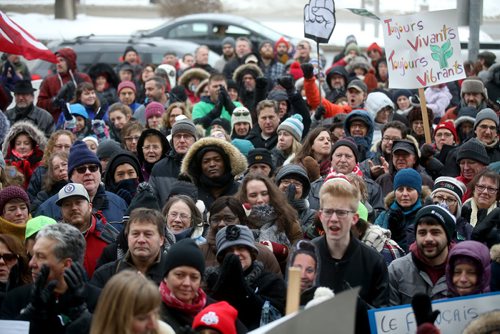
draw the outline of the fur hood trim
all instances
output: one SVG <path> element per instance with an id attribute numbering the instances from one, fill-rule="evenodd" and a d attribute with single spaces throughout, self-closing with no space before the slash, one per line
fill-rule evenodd
<path id="1" fill-rule="evenodd" d="M 247 63 L 249 64 L 244 64 L 239 66 L 234 72 L 233 76 L 233 80 L 238 83 L 242 80 L 242 78 L 246 72 L 252 72 L 253 76 L 256 78 L 261 77 L 264 75 L 260 67 L 252 63 Z"/>
<path id="2" fill-rule="evenodd" d="M 210 77 L 210 73 L 200 68 L 190 68 L 183 72 L 181 76 L 179 78 L 179 85 L 181 85 L 187 88 L 187 85 L 189 81 L 193 78 L 199 78 L 200 82 Z"/>
<path id="3" fill-rule="evenodd" d="M 206 137 L 199 140 L 193 144 L 184 157 L 181 167 L 181 173 L 186 173 L 194 179 L 198 179 L 198 175 L 193 175 L 196 170 L 201 168 L 201 166 L 194 166 L 197 164 L 195 158 L 199 150 L 208 146 L 217 146 L 225 152 L 229 158 L 231 174 L 234 176 L 241 174 L 248 168 L 247 160 L 243 154 L 232 144 L 224 140 L 211 137 Z"/>
<path id="4" fill-rule="evenodd" d="M 500 263 L 500 242 L 499 244 L 493 245 L 490 250 L 490 256 L 492 260 L 498 263 Z"/>
<path id="5" fill-rule="evenodd" d="M 389 208 L 391 204 L 395 201 L 395 193 L 394 191 L 390 191 L 386 196 L 384 200 L 384 204 L 386 208 Z M 429 197 L 432 191 L 431 190 L 429 187 L 424 185 L 425 186 L 422 186 L 421 196 L 420 197 L 422 204 L 424 204 L 427 197 L 428 198 Z"/>
<path id="6" fill-rule="evenodd" d="M 37 145 L 40 150 L 44 151 L 46 146 L 47 140 L 43 132 L 35 125 L 29 121 L 18 121 L 12 125 L 10 129 L 5 138 L 2 150 L 3 155 L 6 156 L 10 147 L 10 142 L 19 134 L 24 132 L 28 134 L 30 138 L 36 142 L 36 147 Z"/>

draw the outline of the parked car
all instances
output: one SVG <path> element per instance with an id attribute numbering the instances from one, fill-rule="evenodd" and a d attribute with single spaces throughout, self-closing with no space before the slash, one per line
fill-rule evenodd
<path id="1" fill-rule="evenodd" d="M 49 43 L 48 48 L 54 51 L 64 47 L 69 47 L 75 50 L 77 54 L 77 63 L 79 71 L 86 72 L 93 64 L 101 62 L 110 64 L 113 67 L 119 63 L 125 49 L 130 45 L 134 47 L 138 52 L 143 64 L 151 63 L 160 65 L 163 57 L 166 52 L 175 52 L 180 59 L 186 53 L 193 53 L 199 45 L 190 41 L 170 40 L 157 37 L 155 38 L 141 38 L 126 36 L 105 36 L 89 35 L 87 36 L 81 36 L 74 39 Z M 55 68 L 54 64 L 44 61 L 38 60 L 32 63 L 30 70 L 32 76 L 43 78 L 52 73 Z M 212 66 L 220 56 L 214 52 L 209 52 L 209 62 Z"/>
<path id="2" fill-rule="evenodd" d="M 263 40 L 270 40 L 275 42 L 283 36 L 295 45 L 300 41 L 298 39 L 282 34 L 253 20 L 239 16 L 227 14 L 217 14 L 205 13 L 203 14 L 193 14 L 177 18 L 151 30 L 138 32 L 133 36 L 150 37 L 161 37 L 169 39 L 175 39 L 195 42 L 195 43 L 207 45 L 210 49 L 220 54 L 222 53 L 222 49 L 221 42 L 224 37 L 230 36 L 236 39 L 237 37 L 244 36 L 251 40 L 255 51 Z"/>

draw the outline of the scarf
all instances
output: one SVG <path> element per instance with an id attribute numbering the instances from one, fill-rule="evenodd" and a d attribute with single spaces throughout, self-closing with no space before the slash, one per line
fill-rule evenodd
<path id="1" fill-rule="evenodd" d="M 415 242 L 410 245 L 409 250 L 412 255 L 412 257 L 417 268 L 427 273 L 433 284 L 435 284 L 441 277 L 445 276 L 446 261 L 443 263 L 436 266 L 432 266 L 428 264 L 424 256 L 420 252 Z M 448 249 L 450 251 L 453 245 L 450 245 Z"/>
<path id="2" fill-rule="evenodd" d="M 17 158 L 21 160 L 25 160 L 29 158 L 33 153 L 34 151 L 33 149 L 31 150 L 27 153 L 23 154 L 19 152 L 13 148 L 11 151 L 12 155 Z"/>
<path id="3" fill-rule="evenodd" d="M 0 233 L 4 234 L 8 234 L 16 237 L 24 243 L 25 237 L 26 224 L 15 224 L 1 217 L 0 218 Z M 30 216 L 32 215 L 28 216 L 28 220 L 32 217 Z"/>
<path id="4" fill-rule="evenodd" d="M 473 198 L 469 198 L 464 204 L 464 205 L 469 202 L 470 202 L 471 208 L 470 222 L 469 223 L 474 227 L 478 224 L 478 219 L 479 209 L 475 201 Z M 495 201 L 487 210 L 486 216 L 487 215 L 497 207 L 497 201 Z"/>
<path id="5" fill-rule="evenodd" d="M 192 304 L 186 303 L 176 298 L 170 290 L 167 285 L 163 280 L 160 284 L 159 289 L 163 302 L 168 306 L 182 311 L 194 317 L 197 314 L 203 309 L 207 302 L 207 298 L 205 292 L 199 287 L 195 297 Z"/>
<path id="6" fill-rule="evenodd" d="M 224 188 L 229 185 L 230 185 L 233 178 L 232 174 L 229 172 L 225 172 L 222 176 L 214 178 L 210 178 L 203 174 L 200 175 L 199 183 L 205 188 L 209 190 L 212 188 Z"/>
<path id="7" fill-rule="evenodd" d="M 324 160 L 319 163 L 320 169 L 320 175 L 323 176 L 328 175 L 329 172 L 331 167 L 331 160 L 327 159 L 325 160 Z"/>
<path id="8" fill-rule="evenodd" d="M 352 171 L 350 172 L 360 177 L 363 177 L 363 173 L 361 169 L 359 167 L 359 163 L 356 163 L 356 164 Z M 328 175 L 329 176 L 333 177 L 337 177 L 341 175 L 345 176 L 345 175 L 341 173 L 337 173 L 333 166 L 332 166 Z"/>
<path id="9" fill-rule="evenodd" d="M 278 216 L 275 210 L 270 204 L 264 204 L 260 205 L 253 206 L 251 211 L 249 217 L 253 231 L 256 241 L 270 241 L 281 244 L 285 245 L 290 248 L 291 244 L 289 240 L 284 231 L 280 231 L 277 226 L 275 222 Z"/>

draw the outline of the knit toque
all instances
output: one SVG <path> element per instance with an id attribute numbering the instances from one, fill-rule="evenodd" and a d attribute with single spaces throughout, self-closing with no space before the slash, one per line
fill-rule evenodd
<path id="1" fill-rule="evenodd" d="M 101 170 L 101 165 L 99 160 L 96 155 L 96 154 L 89 150 L 86 144 L 82 141 L 78 140 L 71 146 L 68 161 L 68 175 L 70 178 L 75 168 L 87 164 L 96 164 Z"/>
<path id="2" fill-rule="evenodd" d="M 445 192 L 451 195 L 456 199 L 458 204 L 457 209 L 456 218 L 460 217 L 461 213 L 462 202 L 462 198 L 466 190 L 465 185 L 460 181 L 455 178 L 446 176 L 441 176 L 436 179 L 430 196 L 433 197 L 435 193 L 440 192 Z"/>
<path id="3" fill-rule="evenodd" d="M 248 123 L 250 126 L 250 130 L 252 127 L 252 119 L 250 113 L 250 112 L 247 108 L 243 106 L 239 106 L 234 109 L 231 118 L 231 128 L 234 129 L 234 125 L 237 123 Z"/>
<path id="4" fill-rule="evenodd" d="M 350 148 L 354 155 L 357 163 L 358 161 L 359 163 L 359 152 L 356 144 L 352 138 L 350 137 L 345 137 L 345 138 L 338 140 L 332 147 L 332 155 L 335 153 L 336 149 L 337 149 L 342 146 L 346 146 Z"/>
<path id="5" fill-rule="evenodd" d="M 117 90 L 117 94 L 119 94 L 121 90 L 125 88 L 129 88 L 132 89 L 136 94 L 136 89 L 137 91 L 135 84 L 131 81 L 122 81 L 118 86 Z"/>
<path id="6" fill-rule="evenodd" d="M 96 154 L 99 160 L 109 159 L 110 158 L 119 151 L 122 150 L 119 143 L 114 140 L 110 139 L 105 139 L 99 143 Z"/>
<path id="7" fill-rule="evenodd" d="M 192 327 L 194 330 L 208 328 L 215 330 L 219 333 L 230 334 L 237 334 L 236 323 L 238 312 L 235 308 L 225 301 L 222 301 L 217 303 L 211 304 L 206 307 L 196 315 L 193 321 Z"/>
<path id="8" fill-rule="evenodd" d="M 164 277 L 166 277 L 171 270 L 181 266 L 186 266 L 191 267 L 199 271 L 200 275 L 203 276 L 205 271 L 205 260 L 203 255 L 200 249 L 196 243 L 193 239 L 187 238 L 188 239 L 183 239 L 177 242 L 171 246 L 165 258 L 165 265 L 164 263 L 165 272 Z"/>
<path id="9" fill-rule="evenodd" d="M 216 237 L 217 259 L 222 264 L 226 250 L 231 247 L 236 245 L 243 246 L 247 246 L 252 253 L 253 251 L 255 255 L 259 252 L 255 244 L 255 240 L 253 234 L 250 229 L 246 226 L 242 225 L 231 225 L 223 228 L 217 232 Z"/>
<path id="10" fill-rule="evenodd" d="M 484 165 L 488 165 L 490 162 L 490 158 L 487 153 L 486 149 L 482 143 L 478 140 L 476 138 L 472 138 L 463 144 L 458 148 L 457 157 L 456 159 L 458 164 L 463 159 L 468 159 L 482 163 Z"/>
<path id="11" fill-rule="evenodd" d="M 221 45 L 223 46 L 225 45 L 229 45 L 234 48 L 235 46 L 235 39 L 233 37 L 227 36 L 229 37 L 225 37 L 222 41 Z"/>
<path id="12" fill-rule="evenodd" d="M 160 103 L 155 101 L 151 101 L 146 107 L 145 110 L 145 114 L 146 120 L 154 116 L 161 117 L 165 111 L 165 107 Z"/>
<path id="13" fill-rule="evenodd" d="M 270 166 L 272 171 L 274 171 L 274 165 L 270 151 L 266 149 L 262 148 L 257 148 L 255 149 L 254 149 L 248 153 L 248 168 L 252 165 L 257 163 L 261 163 L 266 164 Z"/>
<path id="14" fill-rule="evenodd" d="M 488 119 L 494 121 L 498 131 L 499 123 L 499 119 L 497 115 L 493 110 L 489 108 L 485 108 L 480 111 L 476 116 L 475 122 L 474 125 L 474 131 L 480 123 L 484 120 Z"/>
<path id="15" fill-rule="evenodd" d="M 457 143 L 460 141 L 459 140 L 454 123 L 454 122 L 450 120 L 446 120 L 446 121 L 439 123 L 434 130 L 434 136 L 436 136 L 437 132 L 440 130 L 445 129 L 451 132 L 453 136 L 455 143 Z"/>
<path id="16" fill-rule="evenodd" d="M 172 127 L 171 133 L 173 138 L 177 133 L 186 133 L 190 134 L 195 138 L 197 138 L 196 133 L 196 128 L 193 122 L 189 119 L 184 119 L 176 121 Z"/>
<path id="17" fill-rule="evenodd" d="M 278 187 L 282 180 L 282 179 L 289 178 L 296 179 L 302 183 L 303 187 L 302 198 L 306 198 L 309 194 L 310 188 L 310 181 L 306 170 L 302 166 L 295 164 L 287 164 L 282 167 L 278 172 L 275 179 Z"/>
<path id="18" fill-rule="evenodd" d="M 429 205 L 421 208 L 418 212 L 416 216 L 415 233 L 417 232 L 417 227 L 423 217 L 431 217 L 435 219 L 444 229 L 446 233 L 448 239 L 448 243 L 455 239 L 456 229 L 456 222 L 455 218 L 448 210 L 444 208 L 439 205 Z"/>
<path id="19" fill-rule="evenodd" d="M 393 190 L 396 191 L 400 187 L 405 186 L 414 189 L 420 194 L 422 190 L 422 178 L 420 174 L 416 170 L 412 168 L 406 168 L 398 171 L 394 177 L 393 186 Z"/>
<path id="20" fill-rule="evenodd" d="M 284 130 L 288 132 L 299 142 L 301 142 L 303 131 L 304 130 L 303 119 L 301 115 L 299 114 L 295 114 L 290 117 L 284 120 L 278 127 L 277 132 L 281 131 L 279 130 Z"/>
<path id="21" fill-rule="evenodd" d="M 11 200 L 16 199 L 20 199 L 26 203 L 29 208 L 30 202 L 29 197 L 24 189 L 18 186 L 8 186 L 0 191 L 0 215 L 3 215 L 4 208 L 7 203 Z"/>

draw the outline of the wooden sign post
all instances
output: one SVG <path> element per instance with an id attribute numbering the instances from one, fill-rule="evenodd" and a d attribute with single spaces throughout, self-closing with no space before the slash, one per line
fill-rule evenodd
<path id="1" fill-rule="evenodd" d="M 290 267 L 288 270 L 288 285 L 287 292 L 286 311 L 286 315 L 293 313 L 299 310 L 300 300 L 300 290 L 301 272 L 300 268 Z"/>
<path id="2" fill-rule="evenodd" d="M 424 129 L 425 141 L 428 144 L 432 144 L 432 140 L 430 131 L 428 114 L 426 100 L 423 88 L 418 88 L 422 117 L 423 125 Z"/>

